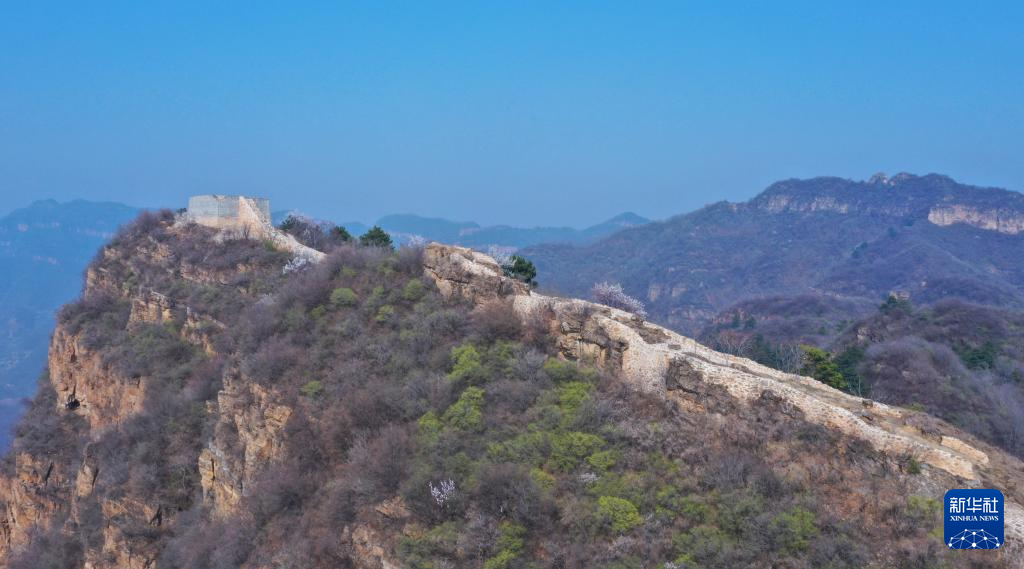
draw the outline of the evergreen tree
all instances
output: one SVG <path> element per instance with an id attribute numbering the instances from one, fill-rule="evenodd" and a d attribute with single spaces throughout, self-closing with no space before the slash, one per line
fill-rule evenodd
<path id="1" fill-rule="evenodd" d="M 378 226 L 374 226 L 360 237 L 360 242 L 363 246 L 380 247 L 393 248 L 393 243 L 390 235 Z"/>
<path id="2" fill-rule="evenodd" d="M 533 263 L 519 255 L 512 255 L 509 259 L 508 263 L 502 266 L 503 272 L 505 276 L 519 280 L 532 287 L 536 286 L 536 279 L 537 272 Z"/>
<path id="3" fill-rule="evenodd" d="M 341 226 L 334 226 L 330 231 L 330 237 L 332 241 L 339 243 L 347 243 L 352 241 L 352 236 L 347 230 L 347 229 Z"/>
<path id="4" fill-rule="evenodd" d="M 849 386 L 848 390 L 852 393 L 862 397 L 867 395 L 867 387 L 864 383 L 863 379 L 857 370 L 857 367 L 864 358 L 866 353 L 864 348 L 859 346 L 851 346 L 833 358 L 837 368 Z"/>
<path id="5" fill-rule="evenodd" d="M 809 376 L 830 386 L 842 390 L 847 390 L 849 386 L 835 361 L 833 361 L 830 354 L 824 350 L 811 346 L 805 346 L 801 346 L 804 351 L 804 364 L 800 371 L 801 374 Z"/>

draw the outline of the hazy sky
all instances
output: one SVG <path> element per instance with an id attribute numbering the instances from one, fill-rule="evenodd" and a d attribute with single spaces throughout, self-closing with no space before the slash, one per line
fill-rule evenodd
<path id="1" fill-rule="evenodd" d="M 829 174 L 862 179 L 877 171 L 943 172 L 965 182 L 1024 190 L 1024 2 L 815 2 L 729 4 L 722 2 L 516 2 L 301 3 L 295 2 L 6 2 L 0 10 L 0 210 L 43 198 L 115 200 L 137 205 L 183 206 L 189 193 L 249 193 L 271 197 L 275 209 L 294 208 L 335 220 L 372 220 L 384 213 L 409 212 L 491 223 L 586 225 L 627 209 L 658 219 L 722 199 L 745 200 L 776 179 Z"/>

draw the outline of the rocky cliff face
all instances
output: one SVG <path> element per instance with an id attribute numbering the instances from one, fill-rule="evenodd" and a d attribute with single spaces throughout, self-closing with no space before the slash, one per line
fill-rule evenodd
<path id="1" fill-rule="evenodd" d="M 215 434 L 200 455 L 198 465 L 204 501 L 210 505 L 215 516 L 224 517 L 234 513 L 237 506 L 253 484 L 254 479 L 266 466 L 278 460 L 283 453 L 282 434 L 292 412 L 292 408 L 277 403 L 280 397 L 262 386 L 245 381 L 236 371 L 226 377 L 223 389 L 218 393 L 215 412 L 219 419 L 215 427 Z"/>
<path id="2" fill-rule="evenodd" d="M 159 549 L 153 538 L 178 515 L 159 500 L 150 501 L 129 489 L 95 494 L 96 487 L 113 471 L 122 469 L 132 457 L 97 451 L 108 444 L 111 432 L 127 427 L 160 395 L 159 380 L 148 373 L 128 374 L 112 361 L 117 356 L 114 345 L 93 345 L 81 323 L 72 324 L 62 317 L 53 334 L 47 363 L 48 374 L 35 404 L 48 407 L 33 417 L 60 422 L 66 431 L 51 433 L 54 438 L 66 437 L 70 441 L 16 445 L 0 484 L 0 567 L 5 566 L 11 552 L 21 550 L 36 537 L 63 526 L 68 532 L 88 518 L 109 520 L 84 552 L 84 568 L 121 567 L 129 569 L 152 569 Z M 212 338 L 226 326 L 217 318 L 153 287 L 181 292 L 188 287 L 227 286 L 246 274 L 256 274 L 267 269 L 241 263 L 218 270 L 187 260 L 168 243 L 145 237 L 129 245 L 117 244 L 105 249 L 100 262 L 89 269 L 82 301 L 126 306 L 125 320 L 110 322 L 111 332 L 131 336 L 145 326 L 166 329 L 184 345 L 195 346 L 209 357 L 217 357 Z M 184 239 L 196 230 L 166 226 L 170 234 Z M 260 425 L 258 438 L 273 437 L 274 430 Z M 239 412 L 239 423 L 246 423 L 245 410 L 230 409 Z M 226 384 L 224 399 L 230 401 L 231 383 Z M 233 294 L 249 295 L 244 289 L 233 288 Z M 202 471 L 202 463 L 189 466 L 190 470 Z M 140 283 L 142 274 L 151 286 Z M 170 367 L 181 362 L 160 362 Z M 156 385 L 157 395 L 150 394 Z"/>
<path id="3" fill-rule="evenodd" d="M 983 209 L 969 205 L 961 204 L 953 204 L 934 207 L 928 212 L 928 221 L 939 226 L 949 226 L 955 224 L 963 224 L 985 230 L 1011 235 L 1016 235 L 1024 230 L 1024 212 L 1008 208 L 996 209 Z"/>

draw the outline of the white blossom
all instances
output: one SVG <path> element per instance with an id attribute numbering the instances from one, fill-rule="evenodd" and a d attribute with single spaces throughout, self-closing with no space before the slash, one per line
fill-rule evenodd
<path id="1" fill-rule="evenodd" d="M 295 256 L 287 263 L 283 269 L 283 274 L 288 274 L 302 269 L 311 263 L 309 258 L 302 256 Z"/>
<path id="2" fill-rule="evenodd" d="M 426 238 L 421 235 L 417 234 L 410 234 L 407 239 L 403 246 L 417 248 L 421 248 L 425 246 L 428 242 Z"/>
<path id="3" fill-rule="evenodd" d="M 590 485 L 598 481 L 599 477 L 595 473 L 589 472 L 585 472 L 578 475 L 579 481 L 585 485 Z"/>
<path id="4" fill-rule="evenodd" d="M 488 248 L 488 255 L 490 256 L 504 269 L 512 264 L 512 256 L 517 250 L 515 247 L 492 245 Z"/>
<path id="5" fill-rule="evenodd" d="M 454 496 L 457 490 L 454 481 L 450 479 L 439 481 L 436 487 L 433 482 L 428 482 L 429 489 L 434 500 L 441 508 L 446 508 L 449 502 Z"/>
<path id="6" fill-rule="evenodd" d="M 646 318 L 647 315 L 644 303 L 640 300 L 625 293 L 621 285 L 617 283 L 612 283 L 605 281 L 594 285 L 591 292 L 593 298 L 596 302 L 632 313 L 641 318 Z"/>

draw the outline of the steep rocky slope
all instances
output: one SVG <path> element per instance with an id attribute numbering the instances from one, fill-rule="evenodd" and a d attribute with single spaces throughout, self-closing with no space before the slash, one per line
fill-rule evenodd
<path id="1" fill-rule="evenodd" d="M 0 567 L 108 568 L 465 567 L 821 567 L 1013 566 L 1021 551 L 950 553 L 935 536 L 939 500 L 948 487 L 997 486 L 1010 500 L 1008 540 L 1023 539 L 1021 463 L 926 415 L 853 398 L 806 379 L 710 350 L 691 340 L 606 306 L 539 295 L 503 275 L 492 259 L 469 250 L 433 245 L 424 250 L 340 247 L 315 265 L 286 272 L 292 257 L 264 243 L 232 238 L 161 215 L 146 215 L 119 235 L 90 268 L 83 298 L 63 311 L 51 345 L 49 368 L 0 475 Z"/>
<path id="2" fill-rule="evenodd" d="M 47 340 L 53 328 L 56 311 L 80 293 L 82 272 L 99 247 L 113 236 L 118 227 L 135 217 L 137 210 L 122 204 L 80 201 L 61 203 L 48 200 L 37 202 L 0 217 L 0 452 L 7 450 L 10 430 L 21 413 L 20 400 L 34 393 L 34 381 L 45 364 Z"/>

